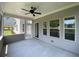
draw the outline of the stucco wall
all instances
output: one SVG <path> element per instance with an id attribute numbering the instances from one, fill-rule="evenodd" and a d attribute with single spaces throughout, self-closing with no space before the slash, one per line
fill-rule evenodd
<path id="1" fill-rule="evenodd" d="M 39 39 L 51 44 L 60 48 L 62 48 L 73 53 L 79 54 L 79 6 L 77 6 L 72 8 L 71 8 L 58 12 L 55 13 L 41 18 L 37 19 L 33 21 L 33 31 L 32 29 L 33 33 L 33 37 L 35 37 L 35 25 L 34 27 L 35 23 L 39 23 Z M 64 39 L 64 28 L 63 30 L 64 26 L 63 28 L 64 24 L 63 26 L 63 20 L 66 16 L 67 18 L 69 16 L 76 16 L 76 31 L 75 35 L 76 33 L 75 37 L 75 41 L 67 40 Z M 59 19 L 60 25 L 60 37 L 59 38 L 55 37 L 52 37 L 48 34 L 50 34 L 49 29 L 50 29 L 49 25 L 49 21 L 52 20 L 56 20 L 54 19 Z M 48 25 L 47 26 L 47 35 L 43 35 L 43 22 L 46 21 Z M 53 40 L 53 42 L 50 41 Z"/>

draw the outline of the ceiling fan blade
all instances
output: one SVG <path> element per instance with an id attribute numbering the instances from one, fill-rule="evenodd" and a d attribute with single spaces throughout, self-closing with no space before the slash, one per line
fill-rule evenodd
<path id="1" fill-rule="evenodd" d="M 25 15 L 29 14 L 31 13 L 25 13 Z"/>
<path id="2" fill-rule="evenodd" d="M 35 7 L 31 6 L 31 10 L 32 9 Z"/>
<path id="3" fill-rule="evenodd" d="M 35 7 L 31 7 L 31 9 L 35 11 L 37 8 Z"/>
<path id="4" fill-rule="evenodd" d="M 29 10 L 25 10 L 27 9 L 22 8 L 22 10 L 26 11 L 30 11 Z"/>
<path id="5" fill-rule="evenodd" d="M 34 12 L 37 8 L 34 7 L 33 11 L 34 9 Z"/>
<path id="6" fill-rule="evenodd" d="M 35 16 L 35 14 L 32 15 Z"/>
<path id="7" fill-rule="evenodd" d="M 41 13 L 39 12 L 33 12 L 36 14 L 40 14 L 41 16 Z"/>

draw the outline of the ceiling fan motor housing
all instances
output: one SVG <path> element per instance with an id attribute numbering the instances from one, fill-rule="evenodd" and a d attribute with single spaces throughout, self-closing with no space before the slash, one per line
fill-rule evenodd
<path id="1" fill-rule="evenodd" d="M 30 14 L 31 12 L 33 15 L 34 11 L 35 10 L 30 10 Z"/>

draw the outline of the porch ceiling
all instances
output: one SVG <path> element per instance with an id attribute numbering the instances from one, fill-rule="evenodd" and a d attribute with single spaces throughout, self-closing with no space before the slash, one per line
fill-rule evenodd
<path id="1" fill-rule="evenodd" d="M 0 2 L 0 4 L 2 8 L 3 11 L 8 14 L 11 14 L 23 17 L 26 17 L 27 19 L 27 17 L 32 19 L 36 19 L 44 16 L 58 11 L 71 7 L 79 4 L 78 2 L 3 2 L 5 3 Z M 21 8 L 25 8 L 25 9 L 29 10 L 31 6 L 33 6 L 37 8 L 37 12 L 38 11 L 42 13 L 42 15 L 37 15 L 35 16 L 36 17 L 32 16 L 32 14 L 30 14 L 26 15 L 24 14 L 29 12 L 22 11 Z"/>

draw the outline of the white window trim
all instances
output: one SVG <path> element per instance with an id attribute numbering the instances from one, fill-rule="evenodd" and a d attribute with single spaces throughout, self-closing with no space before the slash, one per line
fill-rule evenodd
<path id="1" fill-rule="evenodd" d="M 49 30 L 47 29 L 48 27 L 47 28 L 48 23 L 47 25 L 48 22 L 46 21 L 45 21 L 41 24 L 43 25 L 43 29 L 42 30 L 46 29 L 47 31 Z M 44 23 L 46 22 L 46 28 L 44 28 Z M 46 36 L 48 35 L 48 32 L 47 33 L 46 35 L 42 32 L 43 35 Z"/>
<path id="2" fill-rule="evenodd" d="M 76 16 L 73 15 L 71 16 L 67 16 L 63 18 L 63 35 L 64 35 L 63 39 L 69 41 L 76 42 L 76 27 L 77 29 L 76 24 L 76 18 L 77 20 Z M 65 35 L 64 24 L 64 19 L 69 17 L 73 17 L 74 16 L 75 18 L 75 39 L 73 40 L 65 39 Z"/>
<path id="3" fill-rule="evenodd" d="M 60 40 L 60 32 L 61 34 L 60 25 L 60 18 L 56 18 L 58 19 L 50 20 L 49 23 L 49 35 L 50 37 L 54 37 L 55 36 L 50 36 L 50 29 L 51 29 L 50 25 L 50 21 L 59 20 L 59 29 L 58 27 L 59 31 L 59 37 L 55 37 L 55 38 L 59 38 Z M 51 28 L 54 29 L 58 29 L 56 28 Z"/>

